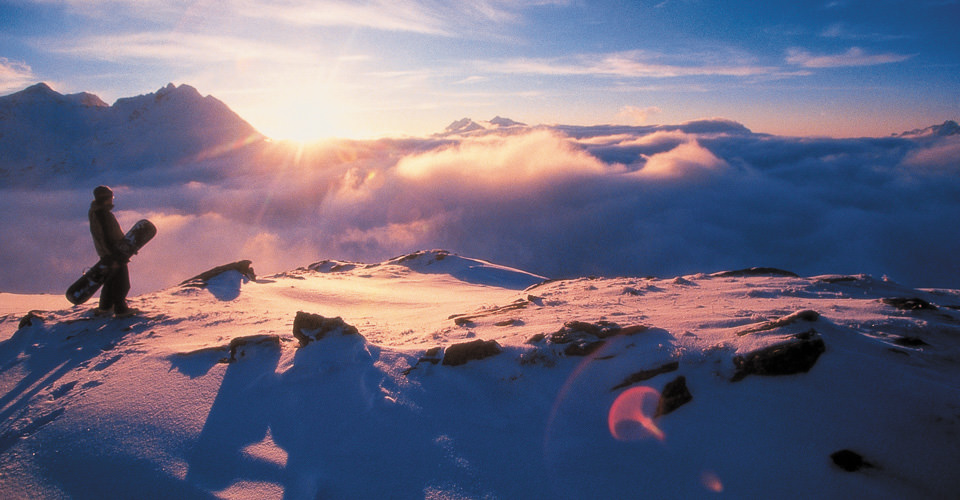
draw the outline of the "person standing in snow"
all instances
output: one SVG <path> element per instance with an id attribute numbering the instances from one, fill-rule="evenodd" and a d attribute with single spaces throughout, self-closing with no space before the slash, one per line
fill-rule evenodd
<path id="1" fill-rule="evenodd" d="M 93 190 L 94 200 L 91 204 L 88 214 L 90 229 L 96 251 L 99 257 L 109 264 L 113 270 L 109 278 L 104 282 L 99 301 L 99 305 L 94 314 L 100 316 L 106 316 L 112 313 L 117 317 L 127 317 L 140 312 L 127 306 L 126 297 L 130 289 L 128 265 L 129 259 L 119 250 L 118 243 L 123 239 L 124 234 L 116 218 L 112 212 L 114 205 L 114 193 L 109 187 L 101 185 Z"/>

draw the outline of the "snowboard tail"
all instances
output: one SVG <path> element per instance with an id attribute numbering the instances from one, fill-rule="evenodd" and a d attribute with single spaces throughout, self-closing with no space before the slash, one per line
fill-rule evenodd
<path id="1" fill-rule="evenodd" d="M 109 259 L 101 259 L 90 268 L 75 282 L 69 287 L 66 293 L 66 298 L 75 305 L 81 304 L 90 299 L 103 284 L 114 273 Z M 134 224 L 118 244 L 120 252 L 128 258 L 135 254 L 156 235 L 157 229 L 150 221 L 143 219 Z"/>

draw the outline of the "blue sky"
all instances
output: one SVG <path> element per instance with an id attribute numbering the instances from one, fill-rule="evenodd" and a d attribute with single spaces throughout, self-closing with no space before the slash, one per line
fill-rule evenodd
<path id="1" fill-rule="evenodd" d="M 489 119 L 498 114 L 529 123 L 600 124 L 676 123 L 706 117 L 724 117 L 742 122 L 755 131 L 791 135 L 878 136 L 960 118 L 960 36 L 955 26 L 960 17 L 960 2 L 955 0 L 770 2 L 677 0 L 631 1 L 476 0 L 456 3 L 431 0 L 398 0 L 377 2 L 313 1 L 22 0 L 0 2 L 0 92 L 6 94 L 43 80 L 62 93 L 91 91 L 111 103 L 117 98 L 152 92 L 169 82 L 189 84 L 220 99 L 270 137 L 304 139 L 334 136 L 367 137 L 396 134 L 427 135 L 462 117 Z"/>

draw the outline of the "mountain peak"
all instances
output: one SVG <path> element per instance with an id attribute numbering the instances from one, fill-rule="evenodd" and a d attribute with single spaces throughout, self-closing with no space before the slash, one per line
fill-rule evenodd
<path id="1" fill-rule="evenodd" d="M 447 134 L 456 134 L 467 133 L 484 129 L 484 127 L 476 122 L 469 118 L 463 118 L 453 122 L 445 128 L 444 133 Z"/>
<path id="2" fill-rule="evenodd" d="M 527 126 L 526 124 L 512 120 L 512 119 L 497 116 L 490 120 L 490 123 L 499 127 Z"/>
<path id="3" fill-rule="evenodd" d="M 60 100 L 64 96 L 54 90 L 45 82 L 41 82 L 30 86 L 18 92 L 9 95 L 4 98 L 14 101 L 25 102 L 47 100 Z"/>
<path id="4" fill-rule="evenodd" d="M 26 88 L 22 93 L 27 94 L 59 94 L 50 87 L 47 83 L 43 82 L 38 83 L 33 85 Z"/>
<path id="5" fill-rule="evenodd" d="M 475 121 L 470 118 L 463 118 L 453 122 L 447 126 L 442 135 L 447 135 L 468 134 L 483 131 L 515 127 L 524 127 L 527 125 L 508 118 L 497 116 L 489 121 L 483 121 L 479 122 Z"/>
<path id="6" fill-rule="evenodd" d="M 910 138 L 929 137 L 943 137 L 947 136 L 960 135 L 960 124 L 952 120 L 947 120 L 943 123 L 938 125 L 933 125 L 929 127 L 921 129 L 916 129 L 911 131 L 907 131 L 899 134 L 892 134 L 896 137 L 906 137 Z"/>

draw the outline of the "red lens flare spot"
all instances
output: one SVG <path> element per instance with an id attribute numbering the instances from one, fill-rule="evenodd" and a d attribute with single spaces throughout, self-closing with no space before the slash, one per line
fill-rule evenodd
<path id="1" fill-rule="evenodd" d="M 712 471 L 704 471 L 701 475 L 701 481 L 705 488 L 710 491 L 717 493 L 723 492 L 724 487 L 720 479 L 717 474 Z"/>
<path id="2" fill-rule="evenodd" d="M 609 409 L 608 423 L 610 432 L 615 439 L 622 441 L 634 441 L 643 440 L 651 437 L 662 441 L 665 435 L 655 424 L 653 419 L 660 397 L 659 391 L 645 386 L 639 386 L 628 389 L 618 396 Z"/>

